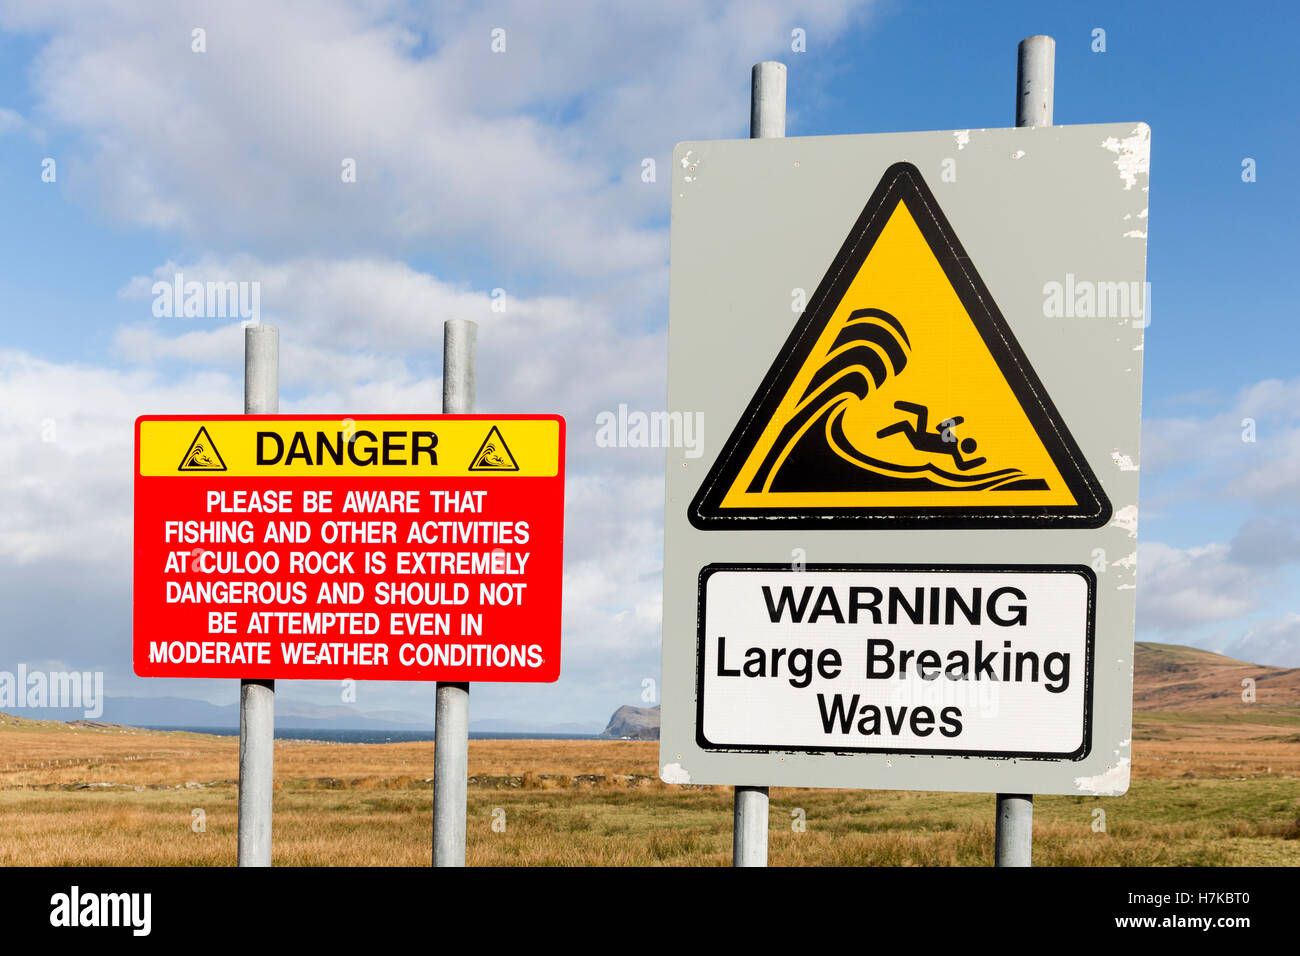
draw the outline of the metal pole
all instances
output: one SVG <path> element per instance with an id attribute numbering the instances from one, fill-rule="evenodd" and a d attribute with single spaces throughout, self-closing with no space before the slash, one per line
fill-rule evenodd
<path id="1" fill-rule="evenodd" d="M 271 857 L 274 735 L 274 680 L 241 680 L 237 858 L 239 866 L 271 866 Z M 245 328 L 245 414 L 274 414 L 278 412 L 278 330 L 274 327 L 258 324 Z"/>
<path id="2" fill-rule="evenodd" d="M 436 709 L 433 810 L 433 866 L 465 866 L 467 805 L 469 682 L 438 682 L 436 686 Z M 474 411 L 476 384 L 475 358 L 477 324 L 470 320 L 452 319 L 444 323 L 443 414 L 465 414 Z"/>
<path id="3" fill-rule="evenodd" d="M 1055 40 L 1049 36 L 1037 35 L 1021 40 L 1018 49 L 1016 127 L 1049 126 L 1053 124 Z M 998 794 L 996 800 L 995 865 L 999 867 L 1027 867 L 1032 865 L 1033 794 Z"/>
<path id="4" fill-rule="evenodd" d="M 734 790 L 733 831 L 733 867 L 765 867 L 767 863 L 769 817 L 769 792 L 767 787 L 753 786 L 737 786 Z M 765 61 L 753 65 L 751 79 L 751 109 L 750 138 L 778 138 L 785 137 L 787 69 L 781 62 Z"/>
<path id="5" fill-rule="evenodd" d="M 997 794 L 996 830 L 995 842 L 996 850 L 996 867 L 1028 867 L 1032 865 L 1032 838 L 1033 794 Z"/>
<path id="6" fill-rule="evenodd" d="M 1049 36 L 1038 35 L 1026 38 L 1019 43 L 1018 54 L 1016 120 L 1016 127 L 1051 126 L 1053 122 L 1055 40 Z"/>
<path id="7" fill-rule="evenodd" d="M 767 867 L 769 819 L 769 792 L 767 787 L 736 786 L 735 793 L 733 832 L 733 867 Z"/>
<path id="8" fill-rule="evenodd" d="M 780 138 L 785 136 L 786 108 L 787 68 L 782 62 L 765 61 L 754 65 L 752 69 L 750 138 Z"/>

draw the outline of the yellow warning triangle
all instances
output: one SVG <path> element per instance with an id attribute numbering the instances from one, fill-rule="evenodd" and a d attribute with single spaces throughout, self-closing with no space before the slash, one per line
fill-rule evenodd
<path id="1" fill-rule="evenodd" d="M 178 470 L 182 472 L 221 472 L 226 470 L 225 463 L 208 433 L 205 426 L 201 426 L 186 451 Z"/>
<path id="2" fill-rule="evenodd" d="M 474 471 L 514 472 L 520 469 L 498 428 L 494 424 L 480 447 L 468 469 Z"/>
<path id="3" fill-rule="evenodd" d="M 921 176 L 913 165 L 899 162 L 887 171 L 693 500 L 687 516 L 696 527 L 728 529 L 886 527 L 1100 527 L 1110 519 L 1111 505 Z"/>

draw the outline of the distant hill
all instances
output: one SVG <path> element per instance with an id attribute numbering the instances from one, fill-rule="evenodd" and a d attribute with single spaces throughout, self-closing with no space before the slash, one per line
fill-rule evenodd
<path id="1" fill-rule="evenodd" d="M 1243 662 L 1209 651 L 1180 645 L 1140 642 L 1135 645 L 1134 670 L 1134 709 L 1138 711 L 1194 711 L 1201 712 L 1240 707 L 1243 703 L 1243 679 L 1249 678 L 1255 681 L 1256 705 L 1300 707 L 1300 668 L 1282 668 Z"/>
<path id="2" fill-rule="evenodd" d="M 660 707 L 644 708 L 625 705 L 618 708 L 611 717 L 605 729 L 600 736 L 615 739 L 658 740 L 660 730 Z"/>

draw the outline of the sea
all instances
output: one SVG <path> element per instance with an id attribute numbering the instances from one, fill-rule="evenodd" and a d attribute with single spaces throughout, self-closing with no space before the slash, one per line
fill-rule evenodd
<path id="1" fill-rule="evenodd" d="M 356 744 L 431 741 L 435 740 L 433 731 L 408 731 L 342 730 L 284 727 L 276 726 L 274 733 L 275 739 L 313 740 Z M 484 731 L 470 731 L 469 739 L 488 740 L 585 740 L 606 739 L 597 734 L 518 732 Z M 148 730 L 181 731 L 222 736 L 239 736 L 239 728 L 225 728 L 147 725 Z"/>

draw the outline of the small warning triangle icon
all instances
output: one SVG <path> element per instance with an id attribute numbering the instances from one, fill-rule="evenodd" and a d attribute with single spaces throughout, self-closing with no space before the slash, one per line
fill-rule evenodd
<path id="1" fill-rule="evenodd" d="M 519 467 L 498 428 L 493 425 L 469 467 L 469 471 L 511 472 L 518 471 Z"/>
<path id="2" fill-rule="evenodd" d="M 960 527 L 1099 527 L 1109 520 L 1112 506 L 917 169 L 900 162 L 886 172 L 691 503 L 687 518 L 701 529 Z"/>
<path id="3" fill-rule="evenodd" d="M 182 472 L 221 472 L 226 470 L 226 465 L 207 431 L 205 425 L 200 427 L 177 469 Z"/>

